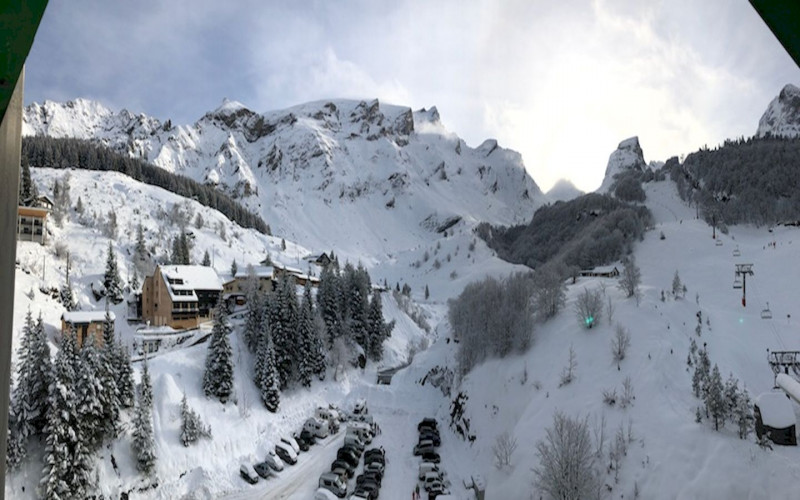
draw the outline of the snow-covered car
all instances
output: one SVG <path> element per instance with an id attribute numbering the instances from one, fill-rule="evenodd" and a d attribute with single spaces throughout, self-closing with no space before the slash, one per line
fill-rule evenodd
<path id="1" fill-rule="evenodd" d="M 295 452 L 299 454 L 300 450 L 300 447 L 298 442 L 292 437 L 281 437 L 281 442 L 291 447 Z"/>
<path id="2" fill-rule="evenodd" d="M 440 455 L 436 452 L 434 451 L 430 451 L 428 452 L 423 452 L 421 455 L 423 462 L 431 462 L 436 464 L 440 463 L 441 459 Z"/>
<path id="3" fill-rule="evenodd" d="M 436 464 L 429 462 L 422 462 L 419 467 L 419 473 L 418 478 L 422 481 L 427 473 L 431 472 L 435 472 L 441 474 L 440 468 Z"/>
<path id="4" fill-rule="evenodd" d="M 240 476 L 246 481 L 251 484 L 255 484 L 259 481 L 259 477 L 253 468 L 249 463 L 242 463 L 240 466 Z"/>
<path id="5" fill-rule="evenodd" d="M 357 400 L 354 406 L 353 412 L 353 415 L 358 415 L 366 413 L 368 413 L 368 409 L 367 407 L 366 400 L 362 398 Z"/>
<path id="6" fill-rule="evenodd" d="M 422 431 L 424 427 L 425 428 L 438 429 L 438 424 L 435 418 L 424 418 L 423 420 L 419 422 L 418 427 L 418 431 Z"/>
<path id="7" fill-rule="evenodd" d="M 275 451 L 278 456 L 282 460 L 290 465 L 296 464 L 298 456 L 297 455 L 292 447 L 280 441 L 275 447 Z"/>
<path id="8" fill-rule="evenodd" d="M 312 417 L 307 419 L 304 425 L 303 429 L 311 433 L 318 438 L 324 438 L 328 437 L 330 430 L 329 424 L 326 421 Z"/>
<path id="9" fill-rule="evenodd" d="M 284 469 L 284 464 L 282 460 L 278 457 L 274 451 L 270 450 L 269 454 L 267 456 L 264 461 L 272 469 L 279 472 Z"/>
<path id="10" fill-rule="evenodd" d="M 385 469 L 385 464 L 381 462 L 377 461 L 372 461 L 367 463 L 364 468 L 365 472 L 376 472 L 383 476 Z"/>
<path id="11" fill-rule="evenodd" d="M 254 465 L 253 467 L 256 473 L 261 477 L 265 479 L 269 478 L 270 476 L 275 475 L 270 466 L 265 460 L 264 462 L 260 462 Z"/>
<path id="12" fill-rule="evenodd" d="M 319 479 L 318 485 L 320 489 L 324 489 L 342 499 L 346 495 L 347 487 L 346 480 L 342 478 L 342 476 L 334 472 L 328 472 L 321 475 Z"/>
<path id="13" fill-rule="evenodd" d="M 336 500 L 337 496 L 333 492 L 325 488 L 321 487 L 316 490 L 314 497 L 313 496 L 314 500 Z"/>
<path id="14" fill-rule="evenodd" d="M 306 429 L 303 429 L 300 434 L 299 437 L 301 441 L 305 442 L 310 446 L 316 444 L 316 438 L 314 434 L 310 431 Z"/>
<path id="15" fill-rule="evenodd" d="M 432 441 L 426 439 L 424 440 L 420 440 L 414 448 L 414 456 L 418 456 L 428 452 L 435 452 L 435 447 Z"/>

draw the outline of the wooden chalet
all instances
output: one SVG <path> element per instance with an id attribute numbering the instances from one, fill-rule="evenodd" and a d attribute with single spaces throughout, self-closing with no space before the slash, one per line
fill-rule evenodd
<path id="1" fill-rule="evenodd" d="M 78 347 L 82 347 L 88 336 L 92 336 L 95 346 L 102 346 L 104 341 L 103 336 L 103 327 L 106 320 L 106 311 L 70 311 L 62 314 L 61 321 L 62 319 L 61 331 L 63 336 L 71 333 L 74 329 L 77 336 L 77 343 Z M 115 315 L 112 311 L 108 313 L 112 323 L 115 321 Z"/>

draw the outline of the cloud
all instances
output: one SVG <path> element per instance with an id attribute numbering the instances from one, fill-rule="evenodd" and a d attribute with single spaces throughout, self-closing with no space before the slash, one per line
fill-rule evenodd
<path id="1" fill-rule="evenodd" d="M 143 0 L 134 3 L 97 0 L 51 0 L 27 63 L 26 100 L 94 98 L 113 108 L 125 107 L 182 123 L 194 121 L 227 97 L 260 111 L 282 108 L 310 100 L 341 97 L 375 98 L 416 108 L 437 105 L 445 125 L 473 146 L 492 136 L 504 146 L 520 151 L 530 172 L 544 190 L 561 177 L 567 177 L 583 190 L 592 190 L 601 183 L 607 159 L 619 141 L 638 134 L 647 159 L 663 159 L 735 136 L 752 134 L 763 109 L 787 81 L 800 82 L 800 73 L 748 4 L 724 0 L 653 2 L 630 0 L 568 0 L 559 2 L 422 0 L 321 2 L 311 0 L 286 3 L 251 0 L 232 2 L 197 0 L 190 3 Z"/>

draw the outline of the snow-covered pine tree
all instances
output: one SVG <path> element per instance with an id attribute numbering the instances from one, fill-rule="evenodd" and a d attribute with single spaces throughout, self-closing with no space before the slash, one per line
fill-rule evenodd
<path id="1" fill-rule="evenodd" d="M 246 298 L 248 310 L 245 322 L 244 333 L 245 344 L 250 352 L 255 353 L 258 347 L 259 335 L 263 330 L 264 316 L 264 297 L 256 285 L 251 287 L 249 282 L 246 288 Z"/>
<path id="2" fill-rule="evenodd" d="M 706 348 L 704 348 L 697 351 L 697 361 L 692 381 L 692 386 L 695 397 L 701 398 L 705 400 L 706 396 L 706 390 L 710 376 L 710 362 Z"/>
<path id="3" fill-rule="evenodd" d="M 134 405 L 135 395 L 133 377 L 133 372 L 130 355 L 127 347 L 123 346 L 121 341 L 114 345 L 108 344 L 109 348 L 113 348 L 113 357 L 116 386 L 118 390 L 119 400 L 121 408 L 130 408 Z"/>
<path id="4" fill-rule="evenodd" d="M 95 344 L 93 335 L 86 335 L 83 340 L 83 345 L 79 352 L 79 369 L 76 373 L 77 378 L 76 393 L 80 395 L 77 405 L 77 409 L 84 437 L 84 443 L 94 452 L 99 448 L 104 438 L 105 424 L 103 420 L 105 416 L 103 397 L 103 387 L 100 376 L 100 367 L 101 363 L 100 356 Z"/>
<path id="5" fill-rule="evenodd" d="M 27 439 L 34 434 L 32 419 L 33 410 L 28 399 L 31 392 L 30 386 L 33 373 L 30 356 L 35 328 L 30 308 L 26 315 L 25 325 L 23 327 L 22 337 L 18 351 L 18 381 L 13 391 L 13 396 L 10 403 L 7 449 L 6 461 L 10 468 L 14 468 L 27 456 Z"/>
<path id="6" fill-rule="evenodd" d="M 383 350 L 383 343 L 390 336 L 395 324 L 394 321 L 388 323 L 384 322 L 382 307 L 382 299 L 379 291 L 376 288 L 373 293 L 369 306 L 367 321 L 368 321 L 368 331 L 370 339 L 369 343 L 370 349 L 368 353 L 371 360 L 378 361 L 382 360 Z"/>
<path id="7" fill-rule="evenodd" d="M 310 361 L 313 373 L 321 380 L 325 379 L 327 367 L 326 362 L 326 351 L 323 339 L 323 333 L 325 328 L 324 323 L 319 313 L 315 310 L 313 319 L 314 331 L 311 344 L 311 356 Z"/>
<path id="8" fill-rule="evenodd" d="M 106 297 L 115 304 L 119 304 L 123 299 L 122 281 L 119 274 L 116 257 L 113 250 L 112 242 L 109 240 L 106 265 L 104 276 L 104 286 L 106 290 Z"/>
<path id="9" fill-rule="evenodd" d="M 149 474 L 153 471 L 156 462 L 154 436 L 152 417 L 152 388 L 146 361 L 145 361 L 139 395 L 135 409 L 135 413 L 133 421 L 133 437 L 132 446 L 136 460 L 137 468 L 141 473 Z"/>
<path id="10" fill-rule="evenodd" d="M 742 388 L 737 398 L 737 405 L 734 411 L 733 419 L 736 423 L 740 439 L 746 439 L 753 428 L 754 419 L 751 400 L 748 392 L 746 389 Z"/>
<path id="11" fill-rule="evenodd" d="M 46 433 L 45 467 L 43 477 L 40 483 L 45 497 L 49 499 L 63 499 L 86 498 L 91 486 L 92 474 L 92 465 L 91 452 L 86 441 L 77 406 L 79 398 L 75 391 L 78 376 L 76 370 L 79 366 L 75 331 L 62 337 L 61 344 L 53 365 L 53 382 L 50 386 Z"/>
<path id="12" fill-rule="evenodd" d="M 231 275 L 235 277 L 236 274 L 238 270 L 238 266 L 235 259 L 234 259 L 231 265 Z"/>
<path id="13" fill-rule="evenodd" d="M 279 374 L 275 360 L 274 346 L 270 335 L 268 334 L 261 337 L 258 359 L 262 365 L 258 373 L 259 377 L 257 384 L 260 390 L 262 400 L 268 410 L 273 413 L 277 412 L 280 402 Z"/>
<path id="14" fill-rule="evenodd" d="M 21 175 L 19 199 L 20 205 L 29 206 L 37 195 L 35 184 L 32 181 L 29 164 L 27 158 L 27 156 L 23 155 L 21 163 Z"/>
<path id="15" fill-rule="evenodd" d="M 328 348 L 332 347 L 334 342 L 340 331 L 339 322 L 340 315 L 338 295 L 339 281 L 338 275 L 334 272 L 334 266 L 330 265 L 324 267 L 320 276 L 320 284 L 317 291 L 317 301 L 320 314 L 325 326 L 326 341 Z"/>
<path id="16" fill-rule="evenodd" d="M 203 257 L 202 264 L 203 266 L 210 267 L 211 265 L 211 259 L 208 250 L 206 250 Z M 200 217 L 200 214 L 198 214 L 198 217 Z"/>
<path id="17" fill-rule="evenodd" d="M 723 393 L 724 407 L 725 413 L 724 420 L 735 421 L 734 417 L 738 403 L 740 392 L 738 385 L 738 381 L 731 372 L 724 384 Z"/>
<path id="18" fill-rule="evenodd" d="M 110 314 L 107 304 L 106 309 L 106 316 L 103 327 L 103 339 L 102 344 L 99 348 L 99 363 L 97 375 L 101 386 L 101 402 L 103 409 L 102 421 L 104 438 L 115 438 L 118 433 L 118 423 L 121 404 L 121 395 L 117 384 L 118 370 L 117 366 L 118 360 L 117 348 L 115 344 L 113 324 L 110 319 Z"/>
<path id="19" fill-rule="evenodd" d="M 144 231 L 143 227 L 140 222 L 137 227 L 136 243 L 134 253 L 136 259 L 142 262 L 146 261 L 148 256 L 146 246 L 144 235 Z"/>
<path id="20" fill-rule="evenodd" d="M 348 322 L 347 321 L 350 337 L 352 340 L 363 348 L 365 353 L 369 352 L 370 348 L 369 343 L 370 340 L 367 329 L 367 321 L 369 284 L 370 286 L 368 275 L 360 264 L 358 268 L 354 270 L 348 262 L 345 267 L 345 272 L 347 284 Z"/>
<path id="21" fill-rule="evenodd" d="M 67 260 L 65 282 L 60 291 L 60 301 L 67 311 L 72 311 L 76 309 L 77 305 L 71 286 L 70 279 L 70 271 L 71 265 L 69 253 L 67 255 Z"/>
<path id="22" fill-rule="evenodd" d="M 218 398 L 224 405 L 233 392 L 233 357 L 229 337 L 230 329 L 222 300 L 220 300 L 214 310 L 213 315 L 214 324 L 208 349 L 203 380 L 203 389 L 206 396 Z"/>
<path id="23" fill-rule="evenodd" d="M 184 393 L 181 403 L 181 431 L 180 438 L 183 445 L 187 447 L 192 443 L 196 442 L 201 437 L 211 438 L 211 432 L 210 427 L 205 426 L 197 413 L 192 409 L 188 405 L 186 394 Z"/>
<path id="24" fill-rule="evenodd" d="M 684 290 L 684 286 L 681 281 L 677 270 L 676 269 L 674 276 L 672 284 L 672 291 L 675 298 L 681 298 Z"/>
<path id="25" fill-rule="evenodd" d="M 304 292 L 303 299 L 300 308 L 300 314 L 298 326 L 298 347 L 297 351 L 298 355 L 298 375 L 300 383 L 306 387 L 310 386 L 315 367 L 314 340 L 316 333 L 314 329 L 313 306 L 313 300 L 311 296 L 310 286 L 310 282 L 307 280 Z"/>
<path id="26" fill-rule="evenodd" d="M 275 365 L 278 371 L 280 389 L 285 389 L 291 380 L 294 354 L 293 343 L 295 332 L 290 332 L 286 321 L 289 315 L 287 311 L 290 306 L 286 304 L 288 283 L 288 278 L 284 277 L 279 284 L 277 289 L 271 294 L 267 303 L 269 319 L 270 335 L 273 344 Z"/>
<path id="27" fill-rule="evenodd" d="M 724 425 L 726 409 L 726 403 L 724 399 L 724 389 L 718 366 L 715 364 L 711 373 L 708 385 L 705 402 L 709 413 L 714 422 L 715 430 L 719 430 L 720 425 Z"/>
<path id="28" fill-rule="evenodd" d="M 298 349 L 301 349 L 301 340 L 299 336 L 299 326 L 300 310 L 296 292 L 295 280 L 284 274 L 281 284 L 280 292 L 283 296 L 279 302 L 282 306 L 281 317 L 284 325 L 283 330 L 286 344 L 283 347 L 283 351 L 282 356 L 278 358 L 279 364 L 279 372 L 286 375 L 286 385 L 298 379 L 299 360 L 297 356 Z"/>

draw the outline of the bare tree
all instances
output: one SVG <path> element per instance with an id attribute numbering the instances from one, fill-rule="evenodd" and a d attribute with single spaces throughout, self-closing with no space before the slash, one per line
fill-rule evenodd
<path id="1" fill-rule="evenodd" d="M 554 317 L 564 305 L 565 301 L 566 287 L 564 280 L 565 270 L 559 266 L 554 264 L 548 264 L 538 268 L 534 276 L 533 293 L 533 299 L 539 315 L 542 319 L 548 319 Z"/>
<path id="2" fill-rule="evenodd" d="M 496 439 L 492 449 L 494 454 L 495 464 L 498 470 L 511 465 L 511 457 L 517 447 L 517 440 L 514 438 L 506 431 L 499 435 Z"/>
<path id="3" fill-rule="evenodd" d="M 607 427 L 605 414 L 603 412 L 599 421 L 595 415 L 593 419 L 593 433 L 595 449 L 595 454 L 597 458 L 601 458 L 603 456 L 605 445 Z"/>
<path id="4" fill-rule="evenodd" d="M 611 297 L 612 296 L 607 296 L 606 310 L 606 314 L 609 325 L 613 324 L 613 316 L 615 312 L 615 306 Z"/>
<path id="5" fill-rule="evenodd" d="M 633 297 L 636 293 L 641 282 L 641 273 L 635 262 L 633 255 L 631 255 L 623 261 L 624 266 L 619 281 L 619 288 L 624 291 L 627 297 Z"/>
<path id="6" fill-rule="evenodd" d="M 622 395 L 620 399 L 620 408 L 626 408 L 632 404 L 635 397 L 631 379 L 629 375 L 623 380 L 623 390 Z"/>
<path id="7" fill-rule="evenodd" d="M 557 411 L 554 416 L 553 426 L 547 429 L 545 438 L 537 443 L 536 448 L 540 463 L 533 469 L 535 486 L 550 498 L 568 500 L 599 498 L 602 482 L 595 466 L 596 462 L 595 451 L 592 445 L 587 418 L 571 418 Z"/>
<path id="8" fill-rule="evenodd" d="M 601 290 L 597 289 L 592 291 L 585 289 L 578 297 L 575 306 L 575 311 L 580 323 L 587 328 L 592 328 L 594 324 L 599 322 L 603 307 L 603 296 Z"/>
<path id="9" fill-rule="evenodd" d="M 577 362 L 576 355 L 572 343 L 570 346 L 567 366 L 563 369 L 560 380 L 559 387 L 561 387 L 570 383 L 574 380 L 574 373 L 577 366 Z"/>
<path id="10" fill-rule="evenodd" d="M 616 327 L 615 334 L 611 341 L 611 349 L 614 362 L 620 363 L 625 358 L 627 350 L 630 345 L 630 335 L 626 328 L 617 323 Z"/>

